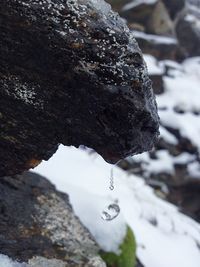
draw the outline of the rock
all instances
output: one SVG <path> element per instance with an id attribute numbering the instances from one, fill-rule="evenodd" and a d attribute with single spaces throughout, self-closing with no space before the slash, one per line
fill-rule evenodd
<path id="1" fill-rule="evenodd" d="M 186 213 L 189 216 L 193 218 L 197 221 L 200 222 L 200 209 L 199 205 L 200 197 L 200 183 L 198 179 L 192 179 L 185 182 L 180 185 L 176 186 L 174 185 L 169 188 L 170 190 L 170 194 L 168 194 L 168 200 L 178 206 L 182 212 Z"/>
<path id="2" fill-rule="evenodd" d="M 158 60 L 169 59 L 174 60 L 178 58 L 178 59 L 183 57 L 181 53 L 176 39 L 171 37 L 160 36 L 143 33 L 144 32 L 135 31 L 134 34 L 137 41 L 143 53 L 148 54 L 155 56 Z"/>
<path id="3" fill-rule="evenodd" d="M 124 157 L 151 149 L 158 135 L 158 119 L 156 106 L 150 82 L 140 49 L 125 23 L 104 1 L 83 0 L 63 1 L 58 5 L 56 0 L 52 0 L 49 4 L 44 0 L 39 1 L 33 0 L 2 0 L 0 7 L 0 146 L 0 176 L 16 174 L 35 166 L 43 159 L 48 160 L 56 150 L 59 143 L 76 146 L 85 145 L 94 149 L 109 162 L 114 163 Z"/>
<path id="4" fill-rule="evenodd" d="M 138 260 L 137 259 L 136 267 L 144 267 L 144 265 Z"/>
<path id="5" fill-rule="evenodd" d="M 184 9 L 185 5 L 185 0 L 162 0 L 165 5 L 167 8 L 171 18 L 174 20 L 176 19 L 176 17 L 180 11 L 181 12 Z"/>
<path id="6" fill-rule="evenodd" d="M 173 23 L 165 6 L 162 1 L 158 1 L 155 6 L 150 17 L 149 17 L 146 28 L 149 33 L 151 33 L 159 35 L 173 36 L 174 28 L 174 27 Z"/>
<path id="7" fill-rule="evenodd" d="M 161 75 L 156 74 L 154 75 L 150 75 L 150 77 L 153 83 L 153 89 L 155 94 L 160 94 L 164 93 L 165 87 L 164 89 L 164 85 L 163 76 Z"/>
<path id="8" fill-rule="evenodd" d="M 200 30 L 199 25 L 200 21 L 200 17 L 199 13 L 192 9 L 188 9 L 186 14 L 181 17 L 178 21 L 176 25 L 176 32 L 179 43 L 185 56 L 186 57 L 190 57 L 199 56 L 200 54 Z"/>
<path id="9" fill-rule="evenodd" d="M 120 13 L 121 15 L 127 19 L 129 23 L 138 23 L 146 26 L 150 17 L 151 17 L 153 11 L 157 3 L 157 1 L 156 0 L 149 3 L 145 1 L 129 1 L 131 2 L 125 5 Z"/>
<path id="10" fill-rule="evenodd" d="M 115 10 L 119 12 L 125 4 L 129 3 L 131 1 L 129 0 L 108 0 L 105 2 L 108 2 L 113 8 Z"/>
<path id="11" fill-rule="evenodd" d="M 30 173 L 25 173 L 21 176 L 13 177 L 4 177 L 0 179 L 0 254 L 8 255 L 11 258 L 18 261 L 28 263 L 30 267 L 63 267 L 67 266 L 82 267 L 105 267 L 104 263 L 98 255 L 99 249 L 87 229 L 83 227 L 78 219 L 74 214 L 69 202 L 68 196 L 57 191 L 54 186 L 44 178 L 36 174 Z"/>
<path id="12" fill-rule="evenodd" d="M 152 2 L 140 1 L 136 2 L 132 1 L 132 2 L 124 6 L 120 14 L 127 19 L 130 24 L 133 23 L 138 23 L 144 26 L 146 32 L 153 34 L 166 35 L 171 35 L 173 32 L 173 24 L 166 8 L 162 1 L 150 1 Z"/>

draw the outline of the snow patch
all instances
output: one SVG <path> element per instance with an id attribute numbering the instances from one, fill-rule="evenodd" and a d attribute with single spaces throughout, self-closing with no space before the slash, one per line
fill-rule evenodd
<path id="1" fill-rule="evenodd" d="M 141 38 L 151 42 L 155 44 L 169 44 L 167 45 L 173 44 L 177 44 L 177 39 L 171 37 L 161 36 L 149 34 L 143 32 L 137 31 L 132 31 L 134 32 L 134 36 L 137 40 L 137 38 Z"/>
<path id="2" fill-rule="evenodd" d="M 148 73 L 151 75 L 163 75 L 164 73 L 164 68 L 163 68 L 160 66 L 159 66 L 158 62 L 155 57 L 151 56 L 152 55 L 145 54 L 144 57 L 144 59 L 148 67 Z"/>
<path id="3" fill-rule="evenodd" d="M 140 5 L 144 4 L 151 5 L 155 4 L 158 0 L 134 0 L 124 6 L 123 9 L 123 11 L 126 11 L 134 8 Z"/>
<path id="4" fill-rule="evenodd" d="M 7 256 L 2 254 L 0 254 L 0 266 L 3 267 L 28 267 L 28 265 L 24 263 L 19 263 L 15 261 L 14 261 Z"/>
<path id="5" fill-rule="evenodd" d="M 200 225 L 186 216 L 180 213 L 176 207 L 160 199 L 156 196 L 151 188 L 144 183 L 143 179 L 134 175 L 129 175 L 124 171 L 107 163 L 98 155 L 84 150 L 60 146 L 58 151 L 48 162 L 44 162 L 35 169 L 35 172 L 39 173 L 47 177 L 56 185 L 58 189 L 69 194 L 72 205 L 77 215 L 94 236 L 96 240 L 103 249 L 119 252 L 116 248 L 120 243 L 124 234 L 125 224 L 127 224 L 131 227 L 135 234 L 137 242 L 137 254 L 142 263 L 147 267 L 199 267 L 200 257 Z M 121 210 L 121 214 L 117 219 L 111 222 L 102 221 L 101 216 L 101 212 L 107 204 L 117 200 Z M 110 168 L 113 167 L 115 190 L 110 192 L 109 188 Z M 176 159 L 181 162 L 187 159 L 188 155 L 181 158 Z M 159 155 L 165 157 L 168 155 Z"/>

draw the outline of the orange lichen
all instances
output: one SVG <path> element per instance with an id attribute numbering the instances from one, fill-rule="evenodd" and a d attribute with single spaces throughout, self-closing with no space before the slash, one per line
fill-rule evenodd
<path id="1" fill-rule="evenodd" d="M 35 159 L 34 158 L 29 161 L 28 162 L 26 165 L 26 166 L 28 169 L 37 167 L 41 162 L 43 160 Z"/>

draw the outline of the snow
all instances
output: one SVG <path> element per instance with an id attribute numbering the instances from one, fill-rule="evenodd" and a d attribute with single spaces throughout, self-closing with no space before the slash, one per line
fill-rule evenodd
<path id="1" fill-rule="evenodd" d="M 162 126 L 161 125 L 159 129 L 160 133 L 160 137 L 161 137 L 169 143 L 175 145 L 179 144 L 178 143 L 178 142 L 177 138 L 168 131 L 167 130 L 167 129 Z"/>
<path id="2" fill-rule="evenodd" d="M 142 162 L 142 168 L 145 172 L 148 178 L 149 175 L 147 174 L 151 173 L 155 173 L 153 174 L 167 172 L 165 173 L 173 174 L 175 170 L 174 169 L 174 165 L 177 164 L 186 164 L 190 162 L 193 163 L 194 159 L 195 161 L 195 156 L 188 153 L 183 153 L 178 156 L 171 156 L 167 150 L 160 150 L 155 153 L 156 157 L 156 159 L 152 159 L 148 153 L 146 153 L 134 156 L 133 158 L 135 162 Z"/>
<path id="3" fill-rule="evenodd" d="M 168 68 L 168 75 L 164 75 L 164 79 L 165 93 L 156 96 L 158 106 L 158 110 L 162 125 L 165 126 L 170 127 L 174 129 L 178 129 L 183 137 L 187 138 L 200 150 L 200 120 L 198 114 L 200 114 L 200 107 L 199 103 L 200 95 L 200 57 L 194 57 L 186 60 L 181 64 L 169 60 L 165 60 L 160 62 L 156 62 L 156 66 L 161 69 L 162 73 L 164 68 Z M 170 143 L 177 141 L 169 136 L 163 128 L 161 128 L 161 136 L 164 136 L 165 140 L 170 139 Z M 146 61 L 150 73 L 155 71 L 155 63 L 152 65 L 153 59 Z M 147 54 L 144 58 L 148 58 Z"/>
<path id="4" fill-rule="evenodd" d="M 14 261 L 7 256 L 2 254 L 0 254 L 0 266 L 3 267 L 28 267 L 28 265 L 24 263 L 19 263 L 15 261 Z"/>
<path id="5" fill-rule="evenodd" d="M 126 11 L 133 8 L 138 7 L 136 6 L 144 4 L 151 5 L 155 4 L 158 0 L 134 0 L 124 6 L 123 9 L 125 11 Z"/>
<path id="6" fill-rule="evenodd" d="M 144 59 L 148 67 L 148 73 L 151 75 L 163 75 L 164 71 L 164 67 L 163 69 L 162 67 L 158 65 L 158 61 L 153 56 L 145 54 L 144 57 Z"/>
<path id="7" fill-rule="evenodd" d="M 159 62 L 152 56 L 148 55 L 144 55 L 147 65 L 148 70 L 151 75 L 155 73 L 167 73 L 163 75 L 165 92 L 164 93 L 156 96 L 158 107 L 158 111 L 161 122 L 160 135 L 166 142 L 172 145 L 178 145 L 178 140 L 167 128 L 178 130 L 181 136 L 187 139 L 200 151 L 200 107 L 199 103 L 200 95 L 200 57 L 191 58 L 187 59 L 180 64 L 170 60 L 164 60 Z M 156 153 L 157 159 L 152 159 L 147 152 L 136 156 L 132 159 L 137 162 L 142 162 L 142 167 L 145 172 L 145 176 L 149 177 L 151 173 L 157 174 L 163 172 L 174 174 L 174 164 L 178 163 L 187 165 L 186 167 L 188 172 L 191 177 L 198 178 L 200 177 L 200 165 L 195 156 L 185 153 L 181 157 L 186 159 L 181 162 L 177 162 L 177 158 L 171 155 L 166 151 L 164 150 Z"/>
<path id="8" fill-rule="evenodd" d="M 200 177 L 200 166 L 199 162 L 193 162 L 187 165 L 189 166 L 187 167 L 188 171 L 191 176 L 191 177 L 198 178 Z"/>
<path id="9" fill-rule="evenodd" d="M 166 91 L 164 94 L 157 96 L 157 100 L 159 108 L 163 108 L 166 107 L 170 109 L 177 107 L 186 111 L 191 111 L 200 112 L 199 100 L 200 96 L 199 84 L 200 80 L 200 58 L 196 58 L 192 60 L 187 60 L 182 64 L 181 68 L 175 69 L 171 69 L 170 76 L 165 76 L 164 79 Z M 151 64 L 150 66 L 150 72 L 151 70 Z M 147 64 L 148 66 L 148 61 Z"/>
<path id="10" fill-rule="evenodd" d="M 169 44 L 167 45 L 173 44 L 177 44 L 177 39 L 170 37 L 165 36 L 161 36 L 150 34 L 149 34 L 142 32 L 138 31 L 134 31 L 134 36 L 137 40 L 137 38 L 141 38 L 151 42 L 155 44 Z"/>
<path id="11" fill-rule="evenodd" d="M 200 257 L 200 225 L 186 216 L 180 213 L 176 207 L 158 198 L 150 187 L 144 183 L 143 179 L 134 175 L 129 175 L 124 171 L 105 162 L 100 156 L 93 152 L 82 149 L 76 149 L 72 147 L 66 147 L 60 146 L 58 151 L 48 162 L 44 162 L 35 169 L 35 172 L 39 173 L 47 177 L 56 185 L 58 189 L 69 194 L 71 203 L 76 213 L 82 222 L 91 232 L 103 250 L 119 252 L 117 248 L 124 237 L 126 224 L 132 228 L 135 234 L 137 242 L 137 255 L 145 267 L 199 267 Z M 106 206 L 117 200 L 121 210 L 120 216 L 110 222 L 103 221 L 101 218 L 101 213 Z M 108 188 L 111 167 L 113 167 L 115 189 L 111 192 Z M 185 155 L 180 161 L 186 160 L 188 155 Z"/>
<path id="12" fill-rule="evenodd" d="M 196 16 L 192 14 L 187 14 L 185 18 L 185 21 L 187 21 L 191 23 L 198 31 L 200 27 L 200 19 Z"/>
<path id="13" fill-rule="evenodd" d="M 159 115 L 161 119 L 162 124 L 169 127 L 176 129 L 180 129 L 179 130 L 182 136 L 189 139 L 192 143 L 198 147 L 198 148 L 200 152 L 200 137 L 199 139 L 200 133 L 200 121 L 199 116 L 195 115 L 196 114 L 189 113 L 181 114 L 173 112 L 173 110 L 159 110 Z"/>

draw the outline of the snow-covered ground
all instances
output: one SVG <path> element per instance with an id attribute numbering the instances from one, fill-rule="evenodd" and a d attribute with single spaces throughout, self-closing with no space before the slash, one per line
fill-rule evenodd
<path id="1" fill-rule="evenodd" d="M 180 130 L 182 135 L 186 137 L 194 143 L 198 147 L 200 152 L 200 120 L 198 114 L 200 114 L 200 57 L 192 58 L 186 60 L 181 64 L 168 60 L 163 61 L 159 62 L 154 58 L 152 56 L 146 55 L 145 58 L 148 68 L 150 74 L 159 74 L 159 69 L 162 73 L 164 68 L 168 68 L 168 74 L 164 76 L 165 91 L 162 95 L 157 95 L 156 99 L 157 99 L 159 115 L 161 119 L 161 123 L 166 126 L 172 127 L 172 128 Z M 182 112 L 175 112 L 180 111 Z"/>
<path id="2" fill-rule="evenodd" d="M 181 136 L 188 139 L 197 149 L 198 153 L 200 153 L 200 80 L 200 57 L 196 57 L 187 59 L 181 64 L 170 60 L 157 61 L 152 55 L 144 55 L 150 75 L 163 75 L 165 92 L 156 96 L 158 107 L 158 111 L 161 121 L 160 133 L 162 138 L 168 143 L 176 146 L 178 143 L 177 137 L 167 130 L 169 128 L 176 130 L 178 130 Z M 185 159 L 185 162 L 179 162 L 180 156 L 176 157 L 169 154 L 167 150 L 162 151 L 156 151 L 156 155 L 157 159 L 150 158 L 148 152 L 134 157 L 133 160 L 137 162 L 142 162 L 145 172 L 152 173 L 166 172 L 172 174 L 174 171 L 174 164 L 179 163 L 187 165 L 187 170 L 190 177 L 199 178 L 200 176 L 200 165 L 195 154 L 191 155 L 185 152 L 180 157 Z"/>
<path id="3" fill-rule="evenodd" d="M 80 149 L 60 146 L 58 151 L 48 162 L 44 162 L 35 169 L 34 171 L 47 177 L 61 191 L 68 193 L 75 212 L 79 217 L 84 225 L 89 229 L 101 247 L 105 250 L 118 252 L 118 247 L 124 236 L 127 223 L 131 227 L 135 234 L 137 242 L 137 255 L 145 267 L 199 267 L 200 261 L 200 225 L 186 216 L 180 213 L 176 207 L 160 199 L 156 196 L 151 188 L 144 183 L 143 179 L 134 175 L 129 175 L 124 171 L 107 163 L 98 155 L 89 150 Z M 102 221 L 101 214 L 105 207 L 114 202 L 118 202 L 122 213 L 112 222 Z M 113 166 L 115 191 L 109 191 L 109 185 L 110 171 Z"/>
<path id="4" fill-rule="evenodd" d="M 5 255 L 0 254 L 0 267 L 28 267 L 27 264 L 23 263 L 19 263 L 15 261 L 14 261 L 7 256 Z"/>

